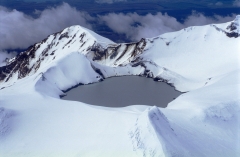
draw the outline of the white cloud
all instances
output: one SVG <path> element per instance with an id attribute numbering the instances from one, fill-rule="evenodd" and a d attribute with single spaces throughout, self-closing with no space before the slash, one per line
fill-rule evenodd
<path id="1" fill-rule="evenodd" d="M 158 13 L 156 15 L 148 14 L 144 16 L 139 15 L 135 13 L 124 14 L 120 13 L 119 14 L 111 13 L 110 14 L 103 16 L 99 16 L 100 19 L 105 22 L 106 25 L 114 31 L 118 33 L 125 34 L 129 39 L 134 40 L 138 40 L 143 37 L 152 37 L 166 32 L 170 32 L 176 30 L 181 27 L 181 25 L 175 18 L 171 17 L 166 14 Z"/>
<path id="2" fill-rule="evenodd" d="M 17 53 L 16 52 L 12 52 L 8 53 L 7 51 L 0 51 L 0 67 L 4 66 L 5 64 L 6 66 L 6 59 L 9 59 L 14 57 Z"/>
<path id="3" fill-rule="evenodd" d="M 222 6 L 224 4 L 222 2 L 218 2 L 214 4 L 217 6 Z"/>
<path id="4" fill-rule="evenodd" d="M 38 11 L 39 17 L 35 19 L 23 13 L 16 10 L 8 10 L 7 8 L 1 7 L 0 8 L 0 50 L 7 49 L 26 48 L 31 45 L 47 37 L 47 35 L 54 33 L 63 29 L 69 26 L 78 24 L 91 29 L 91 25 L 87 22 L 94 19 L 86 13 L 78 11 L 74 8 L 69 6 L 67 3 L 63 3 L 63 4 L 55 8 L 50 8 L 43 11 Z"/>
<path id="5" fill-rule="evenodd" d="M 216 15 L 212 17 L 207 17 L 202 14 L 194 12 L 189 16 L 181 23 L 174 18 L 166 14 L 159 13 L 155 14 L 139 15 L 136 13 L 127 13 L 129 14 L 117 13 L 119 14 L 114 13 L 98 16 L 94 18 L 87 13 L 79 11 L 65 3 L 54 8 L 49 8 L 42 11 L 38 11 L 34 12 L 38 15 L 38 18 L 34 18 L 16 10 L 9 10 L 6 8 L 0 6 L 0 51 L 5 49 L 9 49 L 26 48 L 35 43 L 38 42 L 47 37 L 47 35 L 54 33 L 63 29 L 69 26 L 78 24 L 85 27 L 92 29 L 92 25 L 89 23 L 90 21 L 98 25 L 106 25 L 116 33 L 126 35 L 127 38 L 133 41 L 136 41 L 142 38 L 151 37 L 157 36 L 167 32 L 177 31 L 185 27 L 197 25 L 204 25 L 212 23 L 218 23 L 225 22 L 233 20 L 235 15 L 229 16 L 224 17 Z"/>
<path id="6" fill-rule="evenodd" d="M 218 15 L 211 17 L 204 16 L 203 14 L 194 12 L 184 20 L 184 23 L 182 23 L 178 22 L 175 18 L 170 16 L 166 14 L 158 13 L 154 15 L 152 14 L 148 14 L 144 16 L 139 15 L 135 13 L 124 14 L 120 13 L 119 14 L 113 13 L 108 14 L 103 16 L 99 16 L 100 20 L 102 21 L 110 28 L 115 32 L 119 33 L 120 34 L 124 34 L 130 39 L 134 41 L 136 41 L 142 38 L 147 38 L 157 36 L 164 33 L 169 32 L 176 31 L 186 27 L 193 26 L 197 26 L 209 24 L 214 23 L 218 23 L 227 22 L 233 20 L 235 17 L 235 15 L 223 17 Z"/>
<path id="7" fill-rule="evenodd" d="M 111 4 L 117 2 L 126 2 L 128 0 L 95 0 L 95 2 L 100 3 L 106 3 Z"/>
<path id="8" fill-rule="evenodd" d="M 239 7 L 240 7 L 240 0 L 235 0 L 233 3 L 234 6 Z"/>
<path id="9" fill-rule="evenodd" d="M 185 20 L 184 23 L 184 27 L 194 26 L 198 26 L 210 24 L 214 24 L 227 22 L 234 20 L 236 16 L 236 14 L 232 14 L 231 16 L 225 16 L 215 15 L 211 17 L 205 16 L 203 14 L 199 13 L 193 12 L 192 15 L 188 16 Z"/>

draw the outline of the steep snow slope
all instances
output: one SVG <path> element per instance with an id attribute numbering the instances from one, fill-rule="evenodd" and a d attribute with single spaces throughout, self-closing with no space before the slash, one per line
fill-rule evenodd
<path id="1" fill-rule="evenodd" d="M 9 61 L 8 65 L 0 68 L 0 156 L 143 156 L 214 156 L 240 156 L 240 127 L 239 123 L 240 103 L 239 97 L 240 59 L 240 27 L 240 15 L 234 21 L 222 24 L 194 27 L 190 27 L 174 33 L 168 33 L 152 39 L 143 39 L 136 43 L 128 43 L 117 44 L 96 34 L 91 31 L 79 26 L 72 26 L 50 36 L 41 42 L 34 45 L 24 52 Z M 131 106 L 124 108 L 114 109 L 92 106 L 78 102 L 64 101 L 58 98 L 67 90 L 79 84 L 86 84 L 101 81 L 105 78 L 122 75 L 140 75 L 153 78 L 157 81 L 165 81 L 181 91 L 189 91 L 171 102 L 166 109 L 144 106 Z"/>
<path id="2" fill-rule="evenodd" d="M 139 120 L 136 121 L 135 127 L 132 131 L 132 136 L 140 141 L 139 143 L 144 143 L 145 147 L 144 148 L 140 147 L 135 144 L 134 146 L 151 156 L 150 150 L 154 150 L 157 156 L 161 156 L 162 152 L 158 150 L 162 148 L 165 155 L 168 156 L 195 156 L 199 157 L 204 156 L 239 156 L 240 152 L 239 134 L 240 128 L 239 123 L 240 103 L 239 93 L 240 86 L 239 82 L 240 74 L 240 70 L 229 74 L 217 82 L 211 85 L 182 95 L 168 105 L 167 109 L 159 109 L 154 106 L 140 116 Z M 146 131 L 146 127 L 138 127 L 144 124 L 147 119 L 147 124 L 153 126 L 155 134 L 162 145 L 152 146 L 148 139 L 143 138 L 152 135 L 154 131 Z"/>
<path id="3" fill-rule="evenodd" d="M 62 31 L 49 36 L 49 37 L 39 43 L 37 43 L 29 48 L 27 51 L 21 53 L 17 56 L 9 61 L 6 67 L 1 67 L 0 72 L 1 70 L 0 80 L 6 85 L 11 85 L 19 79 L 36 74 L 44 73 L 46 71 L 60 60 L 64 59 L 67 56 L 72 55 L 72 52 L 80 52 L 83 54 L 87 53 L 93 44 L 94 45 L 98 40 L 98 44 L 104 46 L 104 45 L 114 43 L 109 40 L 98 35 L 91 31 L 86 29 L 79 26 L 73 26 L 68 28 L 67 28 Z"/>

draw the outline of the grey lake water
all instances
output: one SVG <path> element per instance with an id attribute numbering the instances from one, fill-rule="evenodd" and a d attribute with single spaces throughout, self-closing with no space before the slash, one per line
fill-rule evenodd
<path id="1" fill-rule="evenodd" d="M 112 107 L 123 107 L 131 105 L 149 105 L 153 106 L 154 105 L 160 107 L 166 107 L 168 103 L 181 94 L 181 92 L 176 91 L 173 87 L 163 82 L 157 82 L 150 78 L 141 77 L 137 76 L 124 76 L 120 77 L 114 77 L 106 79 L 104 81 L 92 84 L 86 85 L 81 85 L 77 87 L 72 89 L 66 93 L 68 95 L 62 98 L 62 99 L 66 100 L 70 100 L 83 102 L 89 104 L 101 106 Z"/>

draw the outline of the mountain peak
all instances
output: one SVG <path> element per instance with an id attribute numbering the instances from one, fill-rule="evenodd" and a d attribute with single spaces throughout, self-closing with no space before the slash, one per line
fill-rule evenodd
<path id="1" fill-rule="evenodd" d="M 240 33 L 240 27 L 239 29 L 240 23 L 240 15 L 237 15 L 234 21 L 232 22 L 234 27 L 235 27 L 236 32 L 239 33 Z"/>
<path id="2" fill-rule="evenodd" d="M 90 50 L 93 45 L 97 43 L 104 47 L 105 45 L 114 44 L 111 40 L 100 36 L 90 30 L 87 29 L 78 25 L 77 25 L 66 28 L 61 31 L 48 36 L 48 37 L 40 42 L 33 45 L 29 47 L 26 51 L 22 52 L 15 57 L 9 60 L 6 66 L 0 67 L 0 82 L 7 82 L 11 79 L 13 81 L 26 77 L 27 75 L 31 75 L 37 72 L 40 73 L 45 71 L 47 67 L 51 66 L 55 62 L 67 56 L 72 52 L 80 52 L 84 55 Z"/>
<path id="3" fill-rule="evenodd" d="M 228 25 L 226 29 L 227 29 L 226 35 L 230 37 L 235 37 L 236 38 L 240 36 L 240 27 L 239 29 L 240 21 L 240 15 L 237 15 L 235 19 L 229 24 L 231 25 Z"/>

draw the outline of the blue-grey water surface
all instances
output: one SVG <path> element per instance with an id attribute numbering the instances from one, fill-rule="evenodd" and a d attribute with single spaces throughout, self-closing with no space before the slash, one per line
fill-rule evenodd
<path id="1" fill-rule="evenodd" d="M 166 107 L 168 103 L 181 94 L 181 93 L 175 90 L 174 88 L 163 82 L 156 82 L 149 78 L 142 77 L 136 76 L 124 76 L 120 77 L 114 77 L 106 79 L 104 81 L 92 84 L 79 86 L 67 92 L 67 96 L 66 96 L 61 99 L 67 100 L 71 100 L 83 102 L 89 104 L 110 107 L 123 107 L 131 105 L 149 105 L 153 106 L 154 105 L 160 107 Z"/>

